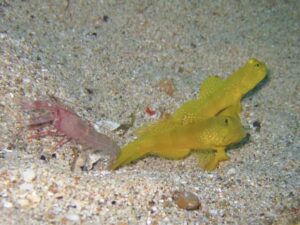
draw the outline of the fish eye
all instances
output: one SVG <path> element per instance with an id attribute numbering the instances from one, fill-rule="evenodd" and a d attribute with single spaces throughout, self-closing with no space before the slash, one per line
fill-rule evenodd
<path id="1" fill-rule="evenodd" d="M 254 65 L 257 67 L 260 67 L 260 64 L 258 63 Z"/>
<path id="2" fill-rule="evenodd" d="M 228 125 L 229 121 L 226 117 L 225 122 L 224 120 L 226 127 Z"/>

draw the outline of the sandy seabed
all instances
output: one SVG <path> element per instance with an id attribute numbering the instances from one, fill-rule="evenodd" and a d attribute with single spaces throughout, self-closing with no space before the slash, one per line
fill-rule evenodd
<path id="1" fill-rule="evenodd" d="M 300 103 L 299 67 L 300 55 L 300 1 L 178 1 L 116 1 L 41 1 L 0 1 L 0 196 L 0 224 L 279 224 L 299 224 L 300 186 L 300 137 L 299 133 Z M 73 143 L 66 144 L 54 153 L 50 151 L 58 140 L 54 136 L 32 141 L 28 139 L 29 131 L 23 127 L 24 117 L 18 103 L 20 99 L 38 99 L 42 96 L 53 95 L 60 98 L 83 118 L 95 124 L 108 121 L 118 124 L 128 123 L 130 115 L 134 114 L 136 118 L 134 125 L 123 135 L 113 132 L 109 126 L 99 126 L 100 131 L 114 139 L 121 146 L 134 139 L 134 129 L 157 119 L 159 112 L 172 112 L 187 100 L 196 97 L 201 83 L 212 73 L 226 78 L 230 73 L 245 63 L 251 57 L 255 57 L 265 62 L 269 69 L 268 78 L 243 100 L 242 122 L 250 135 L 250 140 L 237 148 L 229 150 L 230 160 L 222 163 L 218 169 L 212 172 L 205 172 L 198 167 L 195 155 L 176 161 L 153 157 L 148 157 L 112 172 L 107 170 L 107 156 L 96 154 L 98 162 L 91 170 L 70 172 L 70 167 L 77 145 Z M 178 208 L 172 199 L 173 193 L 178 190 L 189 191 L 197 195 L 202 206 L 198 209 L 190 211 Z M 175 88 L 173 95 L 169 95 L 159 88 L 161 80 L 171 80 Z M 144 110 L 149 107 L 158 114 L 151 117 Z"/>

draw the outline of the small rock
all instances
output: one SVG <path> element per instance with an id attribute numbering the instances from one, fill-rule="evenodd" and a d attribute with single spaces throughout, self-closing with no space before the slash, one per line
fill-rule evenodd
<path id="1" fill-rule="evenodd" d="M 160 90 L 164 92 L 168 95 L 172 97 L 174 93 L 175 89 L 174 83 L 172 79 L 164 79 L 160 81 L 158 85 Z"/>
<path id="2" fill-rule="evenodd" d="M 22 171 L 22 176 L 25 181 L 28 182 L 29 182 L 35 179 L 36 175 L 34 170 L 30 169 L 25 170 L 23 173 Z"/>
<path id="3" fill-rule="evenodd" d="M 116 122 L 108 120 L 101 120 L 99 121 L 98 121 L 93 125 L 96 130 L 96 131 L 101 132 L 101 131 L 103 128 L 104 127 L 112 131 L 116 129 L 120 126 L 120 124 Z"/>
<path id="4" fill-rule="evenodd" d="M 235 174 L 236 172 L 235 168 L 230 168 L 227 172 L 227 176 L 230 176 Z"/>
<path id="5" fill-rule="evenodd" d="M 40 198 L 35 192 L 32 193 L 27 196 L 27 199 L 33 203 L 39 203 L 41 199 Z"/>
<path id="6" fill-rule="evenodd" d="M 59 193 L 58 192 L 58 185 L 54 182 L 48 187 L 48 191 L 53 194 Z"/>
<path id="7" fill-rule="evenodd" d="M 24 208 L 28 206 L 29 206 L 30 202 L 26 199 L 21 198 L 23 199 L 19 199 L 18 198 L 17 203 L 20 207 Z"/>
<path id="8" fill-rule="evenodd" d="M 33 185 L 30 183 L 24 183 L 20 185 L 20 190 L 25 191 L 32 191 L 33 189 Z"/>
<path id="9" fill-rule="evenodd" d="M 84 168 L 87 160 L 87 157 L 88 155 L 84 153 L 83 153 L 81 154 L 80 154 L 76 157 L 72 163 L 71 167 L 71 171 L 75 172 L 77 171 L 81 171 L 82 168 Z"/>
<path id="10" fill-rule="evenodd" d="M 87 171 L 91 170 L 93 167 L 101 158 L 102 157 L 101 152 L 97 151 L 99 152 L 92 152 L 89 154 L 88 154 L 84 163 L 84 166 Z"/>
<path id="11" fill-rule="evenodd" d="M 209 213 L 213 216 L 217 216 L 218 214 L 218 210 L 216 209 L 213 209 L 209 210 Z"/>
<path id="12" fill-rule="evenodd" d="M 7 201 L 3 201 L 2 204 L 3 202 L 3 207 L 6 208 L 12 208 L 13 206 L 13 204 L 12 203 Z"/>
<path id="13" fill-rule="evenodd" d="M 201 204 L 197 196 L 194 194 L 188 191 L 175 191 L 173 197 L 174 202 L 178 205 L 178 207 L 183 209 L 190 210 L 195 210 L 200 208 L 201 206 Z"/>
<path id="14" fill-rule="evenodd" d="M 70 221 L 75 222 L 79 222 L 80 218 L 79 215 L 71 213 L 70 213 L 66 215 L 65 214 L 65 218 Z"/>
<path id="15" fill-rule="evenodd" d="M 258 132 L 259 132 L 261 128 L 261 125 L 259 121 L 254 121 L 252 124 L 252 125 L 257 133 Z"/>

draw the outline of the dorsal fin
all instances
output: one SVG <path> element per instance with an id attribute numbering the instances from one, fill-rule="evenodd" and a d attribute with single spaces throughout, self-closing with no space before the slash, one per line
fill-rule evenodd
<path id="1" fill-rule="evenodd" d="M 199 107 L 199 103 L 200 103 L 198 99 L 191 99 L 183 104 L 177 109 L 173 115 L 173 117 L 176 121 L 180 121 L 181 120 L 187 115 L 193 114 L 193 113 L 197 112 L 200 106 Z"/>
<path id="2" fill-rule="evenodd" d="M 173 124 L 171 118 L 165 118 L 154 122 L 144 125 L 139 128 L 137 128 L 134 132 L 134 134 L 140 137 L 149 133 L 147 132 L 153 133 L 151 134 L 162 132 L 171 127 L 176 125 L 177 124 Z"/>
<path id="3" fill-rule="evenodd" d="M 206 79 L 201 86 L 200 89 L 198 98 L 201 102 L 206 100 L 211 94 L 215 92 L 223 85 L 224 81 L 223 79 L 218 76 L 214 75 L 215 76 L 211 76 Z"/>
<path id="4" fill-rule="evenodd" d="M 224 82 L 224 80 L 217 76 L 210 76 L 210 77 L 206 79 L 203 83 L 200 88 L 200 91 L 198 99 L 192 99 L 186 102 L 182 105 L 176 111 L 173 115 L 173 118 L 177 121 L 186 120 L 186 117 L 190 117 L 192 118 L 187 118 L 187 121 L 194 121 L 199 113 L 201 113 L 199 111 L 201 108 L 202 103 L 208 100 L 209 96 L 213 95 L 212 94 L 220 89 Z"/>

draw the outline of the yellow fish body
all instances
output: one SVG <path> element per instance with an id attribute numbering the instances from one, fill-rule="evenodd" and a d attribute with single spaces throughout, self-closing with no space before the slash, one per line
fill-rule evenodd
<path id="1" fill-rule="evenodd" d="M 186 156 L 194 149 L 198 149 L 199 162 L 205 170 L 211 170 L 215 168 L 219 162 L 228 159 L 225 152 L 226 146 L 240 141 L 245 135 L 238 115 L 241 110 L 241 100 L 244 95 L 256 86 L 259 82 L 265 78 L 267 71 L 266 65 L 258 60 L 252 58 L 247 61 L 247 63 L 236 71 L 226 79 L 222 79 L 216 76 L 209 77 L 202 85 L 198 99 L 193 99 L 185 103 L 168 119 L 160 120 L 156 122 L 138 129 L 138 139 L 125 146 L 121 151 L 116 161 L 111 167 L 114 169 L 147 155 L 155 155 L 171 159 L 179 159 Z M 229 125 L 224 126 L 229 120 Z M 211 149 L 215 151 L 206 151 Z"/>
<path id="2" fill-rule="evenodd" d="M 247 63 L 236 71 L 226 79 L 222 79 L 216 76 L 212 76 L 205 80 L 200 89 L 199 95 L 199 99 L 193 99 L 188 101 L 178 108 L 170 118 L 158 121 L 138 129 L 137 134 L 142 134 L 148 132 L 152 132 L 155 130 L 160 130 L 161 126 L 171 126 L 175 123 L 187 123 L 194 122 L 194 120 L 205 119 L 219 114 L 228 107 L 232 106 L 236 110 L 231 110 L 232 115 L 240 113 L 241 109 L 241 105 L 240 102 L 243 96 L 257 85 L 261 81 L 265 78 L 267 72 L 267 68 L 265 64 L 256 59 L 252 58 L 247 61 Z"/>
<path id="3" fill-rule="evenodd" d="M 251 90 L 260 82 L 264 79 L 267 73 L 267 69 L 266 65 L 262 62 L 261 62 L 256 59 L 252 58 L 247 61 L 247 63 L 236 71 L 226 79 L 222 79 L 216 76 L 212 76 L 205 80 L 203 84 L 200 89 L 199 99 L 191 100 L 185 103 L 175 112 L 173 117 L 177 120 L 181 120 L 189 117 L 204 118 L 211 117 L 216 115 L 228 107 L 237 104 L 239 104 L 243 96 Z"/>
<path id="4" fill-rule="evenodd" d="M 147 155 L 155 155 L 170 159 L 180 159 L 185 157 L 194 149 L 201 150 L 211 149 L 215 150 L 215 157 L 204 166 L 206 170 L 212 170 L 217 166 L 219 161 L 226 160 L 227 158 L 225 151 L 226 146 L 238 142 L 245 137 L 245 132 L 238 117 L 226 116 L 220 116 L 209 118 L 206 120 L 200 120 L 193 123 L 185 124 L 177 124 L 171 127 L 165 127 L 158 131 L 153 133 L 149 132 L 143 135 L 136 140 L 128 144 L 121 150 L 120 154 L 115 162 L 112 166 L 113 170 L 125 164 L 127 164 L 140 158 Z"/>

